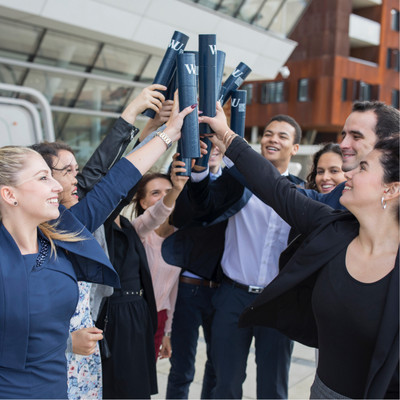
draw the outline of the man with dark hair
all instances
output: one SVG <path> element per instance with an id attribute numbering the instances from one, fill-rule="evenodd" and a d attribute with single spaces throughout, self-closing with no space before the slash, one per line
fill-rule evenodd
<path id="1" fill-rule="evenodd" d="M 346 120 L 342 132 L 342 140 L 340 146 L 343 156 L 343 162 L 342 169 L 345 171 L 350 171 L 358 167 L 361 160 L 371 151 L 378 140 L 387 137 L 400 130 L 400 111 L 379 101 L 366 101 L 362 102 L 354 102 L 352 111 Z M 346 181 L 334 187 L 336 188 L 327 194 L 322 194 L 310 189 L 299 189 L 301 192 L 309 197 L 331 206 L 336 209 L 343 209 L 344 207 L 340 204 L 339 199 L 345 186 Z"/>
<path id="2" fill-rule="evenodd" d="M 209 223 L 210 234 L 207 240 L 207 254 L 190 253 L 184 264 L 190 271 L 201 275 L 220 262 L 222 273 L 222 281 L 213 298 L 215 312 L 211 335 L 211 354 L 216 377 L 216 385 L 212 398 L 242 398 L 242 385 L 246 376 L 246 366 L 251 343 L 254 337 L 255 343 L 257 370 L 257 398 L 288 398 L 288 375 L 293 344 L 289 339 L 275 330 L 263 327 L 238 328 L 238 321 L 241 313 L 274 278 L 278 272 L 278 261 L 280 254 L 286 247 L 290 227 L 269 207 L 238 182 L 232 168 L 226 168 L 217 180 L 210 182 L 208 171 L 192 174 L 186 195 L 178 198 L 173 218 L 179 227 L 188 222 L 179 217 L 180 213 L 187 215 L 187 209 L 195 210 L 204 230 L 204 220 Z M 296 185 L 303 183 L 300 179 L 287 173 L 291 157 L 297 153 L 301 136 L 301 128 L 290 116 L 280 115 L 275 117 L 267 124 L 261 142 L 261 152 L 264 157 L 271 161 L 278 170 Z M 163 249 L 163 256 L 166 261 L 175 265 L 182 265 L 175 260 L 183 253 L 183 249 L 196 248 L 193 244 L 199 239 L 198 230 L 187 228 L 178 231 L 164 242 Z M 219 231 L 221 221 L 227 221 Z M 230 159 L 225 159 L 225 163 L 229 167 Z M 216 228 L 218 235 L 213 233 L 212 228 Z"/>

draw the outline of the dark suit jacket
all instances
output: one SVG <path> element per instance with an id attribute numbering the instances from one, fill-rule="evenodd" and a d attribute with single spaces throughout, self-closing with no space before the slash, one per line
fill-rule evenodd
<path id="1" fill-rule="evenodd" d="M 252 194 L 243 184 L 243 178 L 234 167 L 224 169 L 221 176 L 211 183 L 209 177 L 198 183 L 188 182 L 187 187 L 178 198 L 172 218 L 172 223 L 180 229 L 164 240 L 162 247 L 163 258 L 170 264 L 179 266 L 207 279 L 219 280 L 221 276 L 220 263 L 223 253 L 227 220 L 242 209 L 248 202 Z M 303 184 L 302 180 L 295 176 L 289 174 L 288 179 L 296 184 Z"/>
<path id="2" fill-rule="evenodd" d="M 318 338 L 316 325 L 311 305 L 311 297 L 316 277 L 321 268 L 340 251 L 348 246 L 351 241 L 359 234 L 359 224 L 355 217 L 347 211 L 336 211 L 326 205 L 312 200 L 297 191 L 296 187 L 281 177 L 269 162 L 255 152 L 240 138 L 235 138 L 226 153 L 249 183 L 255 194 L 274 209 L 284 219 L 292 226 L 304 234 L 305 238 L 293 253 L 291 245 L 282 253 L 280 261 L 282 269 L 280 273 L 244 312 L 240 319 L 240 326 L 263 325 L 276 328 L 289 337 L 306 345 L 318 347 Z M 398 369 L 399 359 L 399 268 L 397 255 L 396 265 L 390 278 L 389 289 L 364 394 L 365 398 L 381 398 L 399 391 Z"/>

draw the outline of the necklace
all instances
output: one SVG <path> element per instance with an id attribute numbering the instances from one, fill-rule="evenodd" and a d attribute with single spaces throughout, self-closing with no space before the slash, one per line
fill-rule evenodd
<path id="1" fill-rule="evenodd" d="M 36 259 L 36 262 L 33 268 L 33 270 L 37 270 L 41 269 L 42 266 L 47 257 L 49 249 L 49 242 L 45 239 L 40 236 L 39 235 L 40 250 Z"/>

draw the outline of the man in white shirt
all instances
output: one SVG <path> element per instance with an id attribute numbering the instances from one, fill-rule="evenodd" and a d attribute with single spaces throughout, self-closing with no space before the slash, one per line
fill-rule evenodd
<path id="1" fill-rule="evenodd" d="M 221 177 L 209 184 L 205 173 L 193 173 L 189 191 L 189 197 L 197 210 L 203 210 L 217 220 L 221 220 L 221 214 L 229 217 L 225 233 L 225 240 L 221 264 L 223 276 L 221 285 L 214 296 L 213 301 L 216 310 L 212 326 L 211 351 L 213 363 L 216 374 L 216 383 L 214 398 L 242 398 L 242 385 L 246 377 L 246 367 L 248 354 L 253 336 L 255 340 L 257 371 L 257 398 L 288 398 L 288 374 L 293 343 L 286 337 L 273 329 L 262 327 L 238 328 L 239 315 L 273 279 L 278 273 L 278 260 L 281 252 L 286 248 L 290 226 L 277 215 L 274 211 L 236 181 L 229 173 L 224 171 Z M 261 152 L 264 157 L 271 161 L 278 170 L 296 184 L 303 183 L 299 178 L 289 175 L 288 168 L 291 157 L 297 153 L 301 136 L 301 128 L 290 116 L 278 115 L 271 120 L 266 127 L 261 142 Z"/>

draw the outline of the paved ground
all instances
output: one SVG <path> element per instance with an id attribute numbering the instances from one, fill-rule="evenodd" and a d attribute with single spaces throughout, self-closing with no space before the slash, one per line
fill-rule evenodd
<path id="1" fill-rule="evenodd" d="M 315 369 L 315 350 L 297 343 L 295 343 L 290 370 L 289 383 L 289 399 L 308 399 L 311 385 L 314 379 Z M 196 372 L 194 381 L 191 386 L 189 396 L 190 399 L 200 399 L 201 386 L 204 369 L 205 358 L 205 345 L 203 337 L 199 337 L 198 348 L 196 360 Z M 256 399 L 256 370 L 254 348 L 252 345 L 249 356 L 247 368 L 247 377 L 243 386 L 243 398 L 248 399 Z M 159 394 L 151 397 L 154 399 L 165 399 L 167 379 L 170 365 L 168 360 L 159 360 L 157 366 L 158 376 Z"/>

